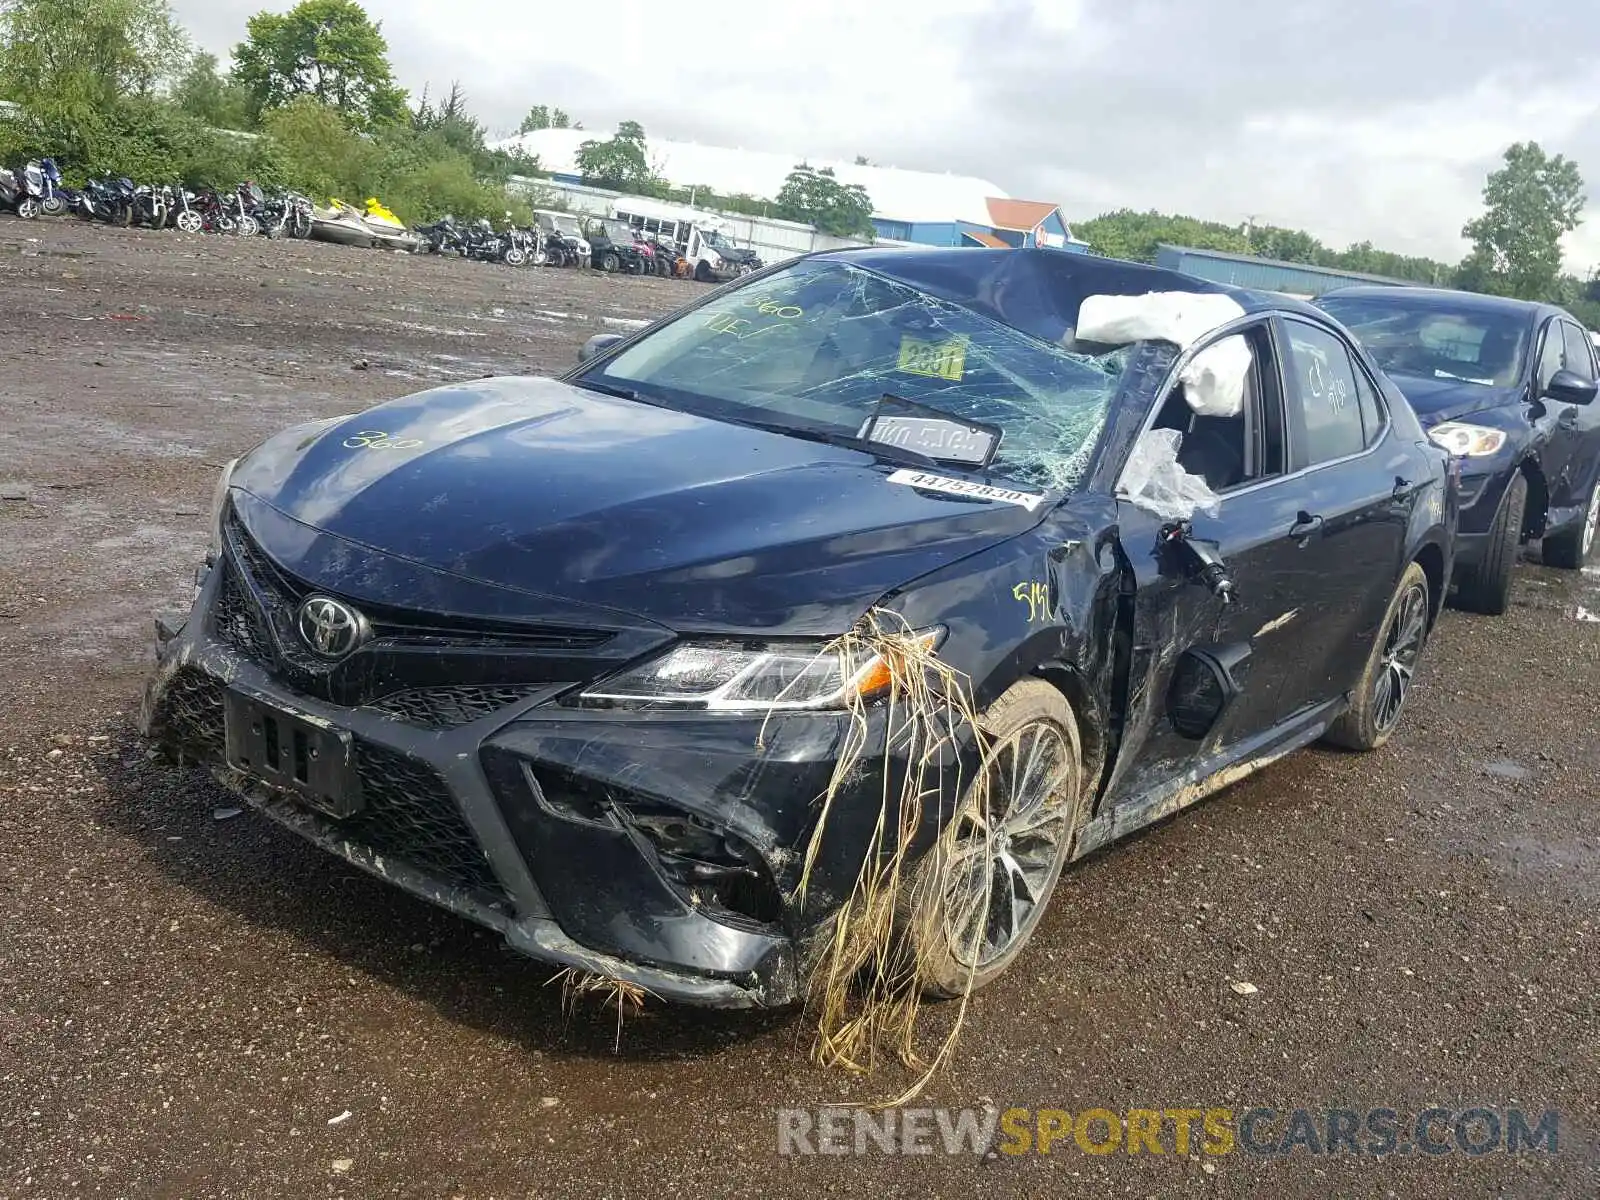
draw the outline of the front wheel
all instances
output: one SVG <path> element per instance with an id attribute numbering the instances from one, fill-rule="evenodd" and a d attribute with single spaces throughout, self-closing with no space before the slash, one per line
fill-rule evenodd
<path id="1" fill-rule="evenodd" d="M 60 215 L 65 209 L 65 202 L 58 196 L 53 195 L 45 198 L 41 201 L 41 211 L 46 215 Z"/>
<path id="2" fill-rule="evenodd" d="M 1502 615 L 1509 607 L 1515 566 L 1524 523 L 1527 498 L 1527 479 L 1520 472 L 1513 476 L 1487 539 L 1482 561 L 1461 580 L 1453 605 L 1467 611 L 1490 615 Z"/>
<path id="3" fill-rule="evenodd" d="M 984 761 L 936 843 L 919 864 L 899 916 L 926 995 L 935 998 L 956 998 L 984 986 L 1004 971 L 1025 947 L 1045 910 L 1083 820 L 1085 798 L 1080 732 L 1071 707 L 1057 689 L 1042 680 L 1028 679 L 1011 686 L 978 721 L 988 739 Z"/>
<path id="4" fill-rule="evenodd" d="M 1600 531 L 1600 482 L 1597 482 L 1590 495 L 1583 521 L 1578 525 L 1557 535 L 1544 539 L 1542 546 L 1542 558 L 1546 565 L 1563 569 L 1574 570 L 1583 568 L 1589 560 Z"/>
<path id="5" fill-rule="evenodd" d="M 201 232 L 203 227 L 203 220 L 199 213 L 189 210 L 179 212 L 175 222 L 178 229 L 183 232 L 193 234 Z"/>
<path id="6" fill-rule="evenodd" d="M 256 235 L 259 231 L 259 225 L 255 218 L 245 214 L 238 219 L 236 230 L 239 236 L 248 238 Z"/>
<path id="7" fill-rule="evenodd" d="M 41 204 L 36 198 L 29 196 L 18 198 L 15 215 L 23 219 L 33 219 L 39 216 L 41 211 Z"/>
<path id="8" fill-rule="evenodd" d="M 618 255 L 613 252 L 606 252 L 601 259 L 600 268 L 607 273 L 614 273 L 618 271 L 621 265 L 621 261 Z"/>
<path id="9" fill-rule="evenodd" d="M 519 267 L 525 265 L 527 258 L 526 253 L 519 247 L 512 246 L 504 252 L 504 264 L 514 267 Z"/>
<path id="10" fill-rule="evenodd" d="M 1326 732 L 1324 740 L 1334 745 L 1361 751 L 1371 751 L 1383 745 L 1397 726 L 1428 636 L 1431 613 L 1430 590 L 1426 574 L 1418 563 L 1412 561 L 1405 572 L 1387 610 L 1363 672 L 1354 689 L 1349 707 Z"/>

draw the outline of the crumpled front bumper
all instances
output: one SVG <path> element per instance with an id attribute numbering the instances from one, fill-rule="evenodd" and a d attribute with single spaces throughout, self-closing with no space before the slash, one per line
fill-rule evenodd
<path id="1" fill-rule="evenodd" d="M 718 1007 L 781 1006 L 802 997 L 802 946 L 848 891 L 884 786 L 869 770 L 837 801 L 803 912 L 793 900 L 800 859 L 847 727 L 840 714 L 797 713 L 771 719 L 593 710 L 555 704 L 556 687 L 453 729 L 422 728 L 374 706 L 343 707 L 290 691 L 267 670 L 212 634 L 207 619 L 221 572 L 212 570 L 187 621 L 158 621 L 157 669 L 148 685 L 141 716 L 142 731 L 181 759 L 203 764 L 227 787 L 265 815 L 373 875 L 501 933 L 513 947 L 546 962 L 636 984 L 660 999 Z M 363 808 L 339 820 L 229 764 L 223 695 L 229 692 L 306 722 L 348 731 L 352 740 Z M 685 828 L 695 840 L 734 848 L 749 868 L 732 883 L 686 881 L 676 838 Z"/>

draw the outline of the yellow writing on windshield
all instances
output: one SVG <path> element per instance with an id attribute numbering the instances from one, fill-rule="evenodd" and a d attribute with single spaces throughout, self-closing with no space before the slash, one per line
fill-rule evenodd
<path id="1" fill-rule="evenodd" d="M 963 336 L 940 342 L 930 342 L 906 336 L 901 340 L 898 358 L 898 368 L 901 372 L 952 381 L 960 381 L 964 375 L 965 354 L 969 340 Z"/>

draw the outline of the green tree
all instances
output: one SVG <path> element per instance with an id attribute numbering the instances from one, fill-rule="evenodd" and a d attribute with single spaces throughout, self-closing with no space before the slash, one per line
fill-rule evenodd
<path id="1" fill-rule="evenodd" d="M 1072 226 L 1074 234 L 1088 242 L 1095 251 L 1106 256 L 1147 263 L 1155 262 L 1161 243 L 1243 254 L 1251 253 L 1251 243 L 1237 227 L 1191 217 L 1121 209 Z"/>
<path id="2" fill-rule="evenodd" d="M 95 0 L 91 3 L 75 3 L 70 0 L 0 0 L 0 87 L 7 96 L 43 110 L 85 115 L 90 109 L 105 113 L 126 97 L 149 96 L 181 70 L 190 54 L 187 36 L 175 22 L 167 0 Z"/>
<path id="3" fill-rule="evenodd" d="M 218 59 L 212 54 L 203 52 L 195 55 L 186 71 L 173 86 L 171 96 L 174 103 L 186 113 L 214 128 L 241 130 L 253 128 L 251 95 L 246 89 L 218 70 Z"/>
<path id="4" fill-rule="evenodd" d="M 1327 252 L 1322 243 L 1305 231 L 1268 225 L 1251 225 L 1246 236 L 1250 253 L 1264 257 L 1290 262 L 1312 264 Z"/>
<path id="5" fill-rule="evenodd" d="M 1551 158 L 1534 142 L 1513 144 L 1504 154 L 1504 166 L 1489 175 L 1483 193 L 1485 212 L 1464 227 L 1461 234 L 1473 242 L 1473 250 L 1461 267 L 1461 281 L 1480 289 L 1531 300 L 1546 298 L 1554 294 L 1561 268 L 1561 237 L 1579 226 L 1585 201 L 1584 184 L 1576 164 L 1558 154 Z"/>
<path id="6" fill-rule="evenodd" d="M 777 215 L 784 219 L 810 224 L 822 232 L 839 237 L 871 237 L 874 230 L 872 219 L 873 208 L 870 196 L 860 184 L 842 184 L 830 168 L 815 169 L 802 162 L 796 166 L 787 177 L 776 198 Z"/>
<path id="7" fill-rule="evenodd" d="M 304 0 L 286 14 L 262 12 L 248 19 L 248 39 L 234 50 L 234 77 L 251 92 L 259 112 L 281 107 L 299 97 L 309 97 L 336 110 L 352 127 L 367 129 L 405 119 L 405 93 L 394 82 L 382 31 L 355 0 Z"/>
<path id="8" fill-rule="evenodd" d="M 646 136 L 643 127 L 636 121 L 624 121 L 619 124 L 614 137 L 604 140 L 587 140 L 580 144 L 576 157 L 581 178 L 586 184 L 646 195 L 658 195 L 665 192 L 666 184 L 654 172 L 648 160 Z"/>
<path id="9" fill-rule="evenodd" d="M 540 104 L 532 107 L 519 126 L 518 134 L 525 134 L 533 131 L 554 128 L 558 129 L 581 128 L 581 125 L 573 125 L 568 113 L 558 107 L 554 108 Z"/>

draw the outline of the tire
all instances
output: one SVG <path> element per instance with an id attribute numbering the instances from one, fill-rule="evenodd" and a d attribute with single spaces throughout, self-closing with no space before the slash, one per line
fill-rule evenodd
<path id="1" fill-rule="evenodd" d="M 165 207 L 161 207 L 156 213 L 152 221 L 152 228 L 156 230 L 162 230 L 166 228 L 168 224 L 168 214 Z"/>
<path id="2" fill-rule="evenodd" d="M 253 216 L 243 215 L 238 219 L 236 231 L 240 237 L 254 237 L 259 231 L 259 225 Z"/>
<path id="3" fill-rule="evenodd" d="M 526 264 L 527 258 L 526 252 L 519 247 L 511 246 L 505 252 L 503 258 L 504 264 L 514 267 L 520 267 Z"/>
<path id="4" fill-rule="evenodd" d="M 203 228 L 203 220 L 200 215 L 192 210 L 184 210 L 177 215 L 176 226 L 180 231 L 193 234 L 201 232 Z"/>
<path id="5" fill-rule="evenodd" d="M 1514 573 L 1525 515 L 1527 496 L 1527 479 L 1519 472 L 1512 479 L 1490 532 L 1482 561 L 1460 580 L 1453 607 L 1486 615 L 1501 615 L 1508 609 Z"/>
<path id="6" fill-rule="evenodd" d="M 616 273 L 619 269 L 621 265 L 621 261 L 618 255 L 614 252 L 607 251 L 603 256 L 600 263 L 601 270 L 607 273 Z"/>
<path id="7" fill-rule="evenodd" d="M 1024 949 L 1044 912 L 1083 822 L 1086 800 L 1080 735 L 1072 708 L 1058 690 L 1042 680 L 1028 679 L 1011 686 L 979 719 L 990 740 L 988 755 L 936 842 L 917 865 L 897 916 L 918 967 L 923 993 L 933 999 L 953 999 L 981 988 L 1000 975 Z M 1011 903 L 998 905 L 996 868 L 1005 872 Z M 962 929 L 952 928 L 961 900 L 975 898 Z M 993 835 L 985 833 L 984 810 L 1002 812 Z M 1018 761 L 1028 764 L 1016 789 L 1011 786 Z"/>
<path id="8" fill-rule="evenodd" d="M 1373 751 L 1385 743 L 1398 725 L 1417 665 L 1429 635 L 1430 591 L 1426 574 L 1418 562 L 1409 563 L 1386 611 L 1364 669 L 1352 693 L 1349 707 L 1332 725 L 1322 739 L 1330 744 L 1357 751 Z"/>
<path id="9" fill-rule="evenodd" d="M 112 219 L 113 223 L 122 228 L 130 228 L 134 220 L 134 212 L 131 205 L 120 205 L 115 211 Z"/>
<path id="10" fill-rule="evenodd" d="M 1571 529 L 1543 540 L 1541 550 L 1543 562 L 1548 566 L 1569 570 L 1582 569 L 1591 558 L 1596 541 L 1600 539 L 1600 481 L 1597 481 L 1591 493 L 1583 521 Z"/>
<path id="11" fill-rule="evenodd" d="M 46 215 L 54 216 L 62 214 L 65 210 L 65 202 L 58 196 L 51 195 L 41 202 L 41 211 Z"/>
<path id="12" fill-rule="evenodd" d="M 713 282 L 713 274 L 707 263 L 702 260 L 696 263 L 694 270 L 694 279 L 699 282 L 705 283 L 709 283 Z"/>
<path id="13" fill-rule="evenodd" d="M 41 209 L 40 203 L 36 198 L 28 196 L 18 198 L 16 209 L 16 215 L 20 218 L 26 220 L 35 219 L 40 215 Z"/>

